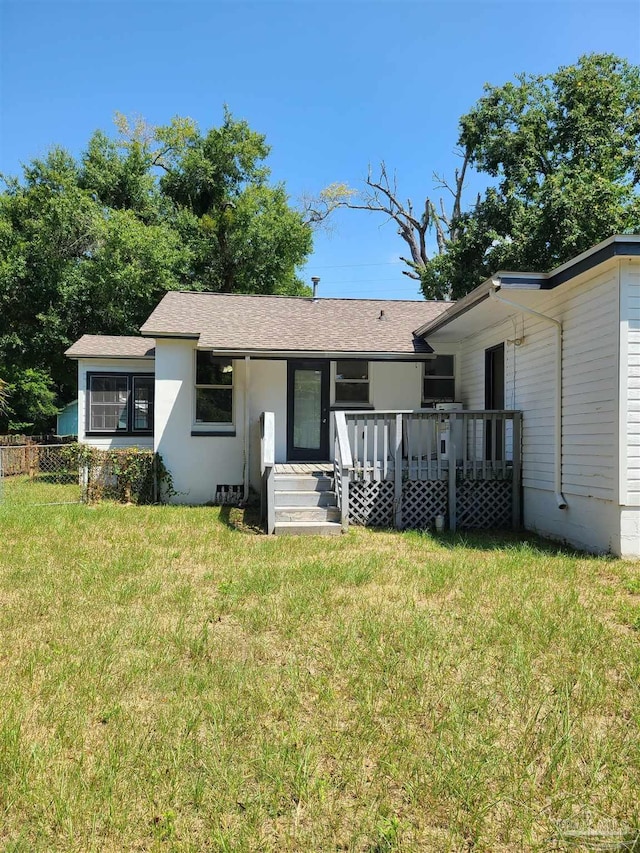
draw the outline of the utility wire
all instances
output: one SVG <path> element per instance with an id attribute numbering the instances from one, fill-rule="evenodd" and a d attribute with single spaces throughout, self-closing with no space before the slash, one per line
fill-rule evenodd
<path id="1" fill-rule="evenodd" d="M 399 265 L 403 263 L 402 261 L 370 263 L 344 264 L 340 265 L 323 265 L 315 264 L 311 261 L 306 261 L 305 268 L 313 266 L 314 268 L 321 269 L 353 268 L 358 267 L 383 266 L 386 265 Z"/>

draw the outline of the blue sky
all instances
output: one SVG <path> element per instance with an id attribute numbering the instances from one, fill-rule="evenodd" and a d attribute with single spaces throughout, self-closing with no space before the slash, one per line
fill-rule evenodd
<path id="1" fill-rule="evenodd" d="M 223 104 L 266 136 L 272 147 L 270 163 L 274 179 L 284 181 L 292 199 L 338 180 L 360 188 L 368 166 L 384 161 L 397 172 L 401 195 L 420 203 L 433 188 L 432 172 L 450 175 L 454 169 L 458 118 L 481 97 L 483 83 L 502 84 L 519 72 L 546 73 L 576 60 L 583 52 L 611 52 L 640 63 L 640 2 L 583 0 L 512 0 L 508 2 L 420 2 L 356 0 L 226 2 L 186 0 L 0 0 L 0 172 L 16 174 L 22 164 L 57 143 L 78 154 L 97 127 L 112 132 L 113 111 L 142 114 L 150 123 L 165 124 L 173 115 L 189 115 L 205 129 L 221 122 Z M 365 212 L 339 211 L 330 234 L 317 233 L 314 252 L 302 275 L 320 275 L 320 295 L 383 298 L 417 298 L 416 284 L 402 275 L 398 257 L 405 249 L 391 224 Z"/>

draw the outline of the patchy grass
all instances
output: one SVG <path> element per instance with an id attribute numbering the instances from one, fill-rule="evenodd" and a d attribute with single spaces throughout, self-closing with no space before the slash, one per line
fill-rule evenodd
<path id="1" fill-rule="evenodd" d="M 241 515 L 204 508 L 102 506 L 0 507 L 0 845 L 4 851 L 394 851 L 568 849 L 582 831 L 639 827 L 638 794 L 640 787 L 640 587 L 635 564 L 585 557 L 514 537 L 444 537 L 359 530 L 339 538 L 267 538 L 236 529 Z"/>
<path id="2" fill-rule="evenodd" d="M 11 505 L 24 504 L 34 505 L 68 503 L 78 503 L 81 498 L 81 490 L 77 474 L 61 473 L 42 473 L 33 478 L 26 475 L 12 476 L 0 479 L 0 502 Z"/>

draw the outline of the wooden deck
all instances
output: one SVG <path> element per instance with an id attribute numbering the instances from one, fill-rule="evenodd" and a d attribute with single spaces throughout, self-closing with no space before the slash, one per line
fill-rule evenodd
<path id="1" fill-rule="evenodd" d="M 309 463 L 298 462 L 294 463 L 277 463 L 275 466 L 275 474 L 301 475 L 326 474 L 333 476 L 333 463 L 329 462 L 311 462 Z"/>

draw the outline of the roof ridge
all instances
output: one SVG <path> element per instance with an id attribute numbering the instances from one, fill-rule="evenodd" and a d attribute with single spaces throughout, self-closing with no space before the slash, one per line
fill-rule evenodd
<path id="1" fill-rule="evenodd" d="M 177 290 L 169 290 L 164 295 L 173 294 L 224 297 L 241 297 L 261 299 L 271 299 L 294 300 L 313 302 L 345 301 L 354 302 L 383 302 L 392 304 L 397 303 L 420 304 L 428 305 L 437 304 L 453 304 L 452 300 L 396 299 L 348 297 L 320 297 L 280 294 L 232 293 L 209 291 Z"/>
<path id="2" fill-rule="evenodd" d="M 138 339 L 142 339 L 149 340 L 148 336 L 144 336 L 139 333 L 134 335 L 111 334 L 95 333 L 84 333 L 79 340 L 84 337 L 116 338 L 120 339 L 125 338 Z"/>

